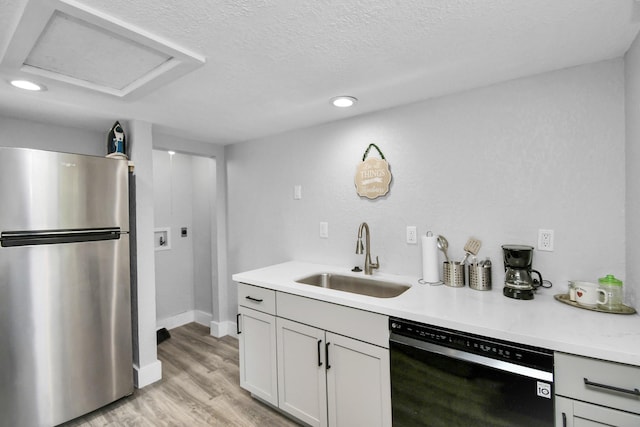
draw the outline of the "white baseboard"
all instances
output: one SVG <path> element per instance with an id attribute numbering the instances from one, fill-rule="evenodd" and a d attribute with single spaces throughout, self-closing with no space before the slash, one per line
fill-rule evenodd
<path id="1" fill-rule="evenodd" d="M 236 323 L 229 321 L 217 322 L 211 321 L 210 326 L 210 334 L 216 338 L 220 338 L 227 335 L 237 338 L 237 334 Z"/>
<path id="2" fill-rule="evenodd" d="M 198 310 L 195 310 L 195 322 L 201 325 L 205 326 L 209 326 L 212 321 L 212 315 L 209 313 Z"/>
<path id="3" fill-rule="evenodd" d="M 216 338 L 220 338 L 228 335 L 237 338 L 237 326 L 235 322 L 230 321 L 216 322 L 212 320 L 212 315 L 208 313 L 198 310 L 193 310 L 163 319 L 157 321 L 157 329 L 165 328 L 168 330 L 179 327 L 192 322 L 195 322 L 204 326 L 210 327 L 210 334 Z"/>
<path id="4" fill-rule="evenodd" d="M 208 326 L 211 323 L 212 315 L 208 313 L 198 310 L 191 310 L 170 317 L 158 320 L 155 327 L 158 329 L 166 328 L 168 330 L 190 323 L 195 322 L 204 326 Z"/>
<path id="5" fill-rule="evenodd" d="M 165 328 L 168 330 L 190 323 L 195 321 L 194 311 L 190 310 L 164 319 L 157 320 L 156 324 L 156 328 L 159 329 Z"/>
<path id="6" fill-rule="evenodd" d="M 141 367 L 134 365 L 134 386 L 139 389 L 156 382 L 162 379 L 162 366 L 161 361 L 157 360 L 154 362 Z"/>

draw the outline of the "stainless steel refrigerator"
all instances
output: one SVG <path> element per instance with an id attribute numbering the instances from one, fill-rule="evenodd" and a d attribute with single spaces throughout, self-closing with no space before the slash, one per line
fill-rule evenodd
<path id="1" fill-rule="evenodd" d="M 27 149 L 0 147 L 0 426 L 53 426 L 87 413 L 133 392 L 132 344 L 130 286 L 128 199 L 128 161 Z"/>

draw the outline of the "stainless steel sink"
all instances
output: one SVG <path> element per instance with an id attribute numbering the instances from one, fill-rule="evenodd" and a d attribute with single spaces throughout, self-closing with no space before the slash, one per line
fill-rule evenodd
<path id="1" fill-rule="evenodd" d="M 386 281 L 328 273 L 315 274 L 298 280 L 295 282 L 310 285 L 347 292 L 382 298 L 390 298 L 398 296 L 410 288 L 409 285 Z"/>

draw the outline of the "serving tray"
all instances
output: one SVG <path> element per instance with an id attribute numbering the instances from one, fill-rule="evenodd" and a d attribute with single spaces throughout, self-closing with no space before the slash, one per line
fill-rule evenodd
<path id="1" fill-rule="evenodd" d="M 556 300 L 569 305 L 583 309 L 600 312 L 616 314 L 635 314 L 636 310 L 632 307 L 622 305 L 621 309 L 617 310 L 611 310 L 599 308 L 597 306 L 593 307 L 585 306 L 581 305 L 574 301 L 571 301 L 568 294 L 557 294 L 553 296 Z"/>

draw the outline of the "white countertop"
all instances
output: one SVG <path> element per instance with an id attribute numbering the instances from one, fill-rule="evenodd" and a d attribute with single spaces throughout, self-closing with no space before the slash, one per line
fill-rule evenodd
<path id="1" fill-rule="evenodd" d="M 604 313 L 581 309 L 556 301 L 553 296 L 566 291 L 566 285 L 554 285 L 553 289 L 539 289 L 532 301 L 516 300 L 502 296 L 502 283 L 493 285 L 492 291 L 477 291 L 467 287 L 457 288 L 419 284 L 416 277 L 392 275 L 376 272 L 371 276 L 365 276 L 361 273 L 353 273 L 347 268 L 292 261 L 232 275 L 235 281 L 387 315 L 534 346 L 607 360 L 640 366 L 640 314 L 627 315 Z M 320 272 L 328 272 L 401 282 L 411 285 L 411 289 L 394 298 L 376 298 L 296 283 L 295 280 Z"/>

